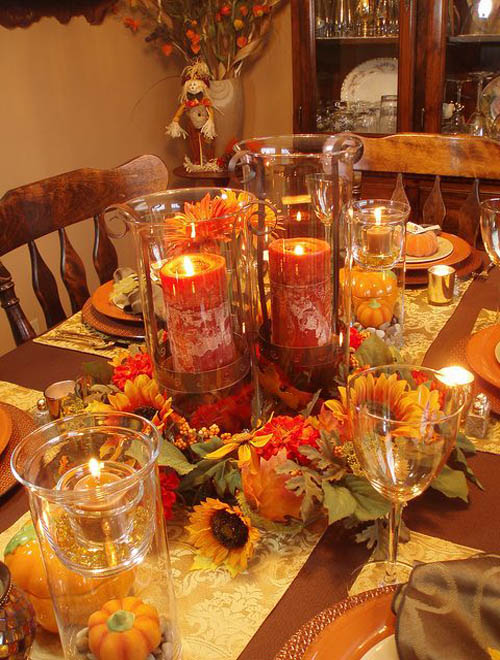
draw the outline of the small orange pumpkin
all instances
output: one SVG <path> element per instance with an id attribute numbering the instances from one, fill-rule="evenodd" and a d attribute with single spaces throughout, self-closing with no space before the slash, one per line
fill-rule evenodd
<path id="1" fill-rule="evenodd" d="M 397 276 L 392 270 L 374 271 L 369 271 L 354 267 L 351 272 L 351 292 L 353 305 L 355 312 L 361 303 L 367 300 L 376 298 L 380 301 L 385 300 L 389 306 L 394 305 L 398 295 Z M 344 269 L 340 270 L 340 283 L 343 288 L 344 285 Z"/>
<path id="2" fill-rule="evenodd" d="M 378 328 L 385 323 L 391 321 L 393 314 L 393 306 L 384 301 L 380 301 L 376 299 L 372 299 L 361 303 L 357 308 L 356 313 L 357 321 L 366 328 L 369 327 Z"/>
<path id="3" fill-rule="evenodd" d="M 104 601 L 113 596 L 125 596 L 129 591 L 134 578 L 134 570 L 130 569 L 108 579 L 84 577 L 66 568 L 45 541 L 45 560 L 53 579 L 53 587 L 57 597 L 60 609 L 69 620 L 76 623 L 84 623 L 96 600 Z M 10 571 L 14 582 L 26 593 L 34 608 L 37 621 L 42 627 L 50 632 L 57 633 L 58 629 L 49 590 L 46 571 L 40 547 L 33 524 L 29 522 L 12 538 L 6 547 L 4 560 Z"/>
<path id="4" fill-rule="evenodd" d="M 407 255 L 415 257 L 421 257 L 430 256 L 436 253 L 438 249 L 438 243 L 436 234 L 432 231 L 415 234 L 408 232 L 406 236 L 406 251 Z"/>
<path id="5" fill-rule="evenodd" d="M 101 609 L 93 613 L 88 619 L 89 637 L 89 648 L 98 660 L 145 660 L 152 651 L 159 646 L 161 639 L 161 630 L 158 612 L 155 607 L 146 604 L 140 599 L 136 597 L 128 597 L 121 599 L 114 599 L 105 603 Z"/>

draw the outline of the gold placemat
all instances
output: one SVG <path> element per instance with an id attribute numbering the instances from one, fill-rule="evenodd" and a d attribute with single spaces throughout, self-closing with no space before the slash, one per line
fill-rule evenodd
<path id="1" fill-rule="evenodd" d="M 177 602 L 184 660 L 234 660 L 238 657 L 290 585 L 308 558 L 321 537 L 324 527 L 314 532 L 307 530 L 295 536 L 273 533 L 264 533 L 248 570 L 232 579 L 226 570 L 221 568 L 214 571 L 190 571 L 194 555 L 193 547 L 187 543 L 183 520 L 168 522 L 170 557 Z M 63 656 L 55 635 L 38 634 L 30 654 L 31 660 L 62 660 Z M 30 517 L 27 513 L 0 535 L 0 559 L 7 543 Z"/>
<path id="2" fill-rule="evenodd" d="M 13 405 L 22 410 L 28 412 L 35 408 L 38 400 L 43 396 L 43 393 L 37 390 L 30 389 L 5 381 L 0 381 L 0 401 Z"/>
<path id="3" fill-rule="evenodd" d="M 468 558 L 480 552 L 479 550 L 442 539 L 411 531 L 408 543 L 399 543 L 398 560 L 411 565 L 434 562 Z M 363 569 L 349 591 L 350 596 L 375 588 L 380 585 L 380 580 L 383 576 L 380 572 L 380 567 L 367 564 Z"/>
<path id="4" fill-rule="evenodd" d="M 105 349 L 96 349 L 86 345 L 82 342 L 74 342 L 69 339 L 64 339 L 56 338 L 56 330 L 75 332 L 79 334 L 83 339 L 88 338 L 90 340 L 97 338 L 104 338 L 113 341 L 114 338 L 110 338 L 100 333 L 86 325 L 83 321 L 81 311 L 70 317 L 54 328 L 33 340 L 35 342 L 47 345 L 110 358 L 114 357 L 120 350 L 123 350 L 123 346 L 116 346 Z"/>
<path id="5" fill-rule="evenodd" d="M 427 288 L 412 290 L 405 290 L 404 302 L 405 306 L 404 327 L 404 345 L 401 351 L 402 359 L 409 364 L 421 364 L 427 351 L 444 325 L 452 315 L 473 280 L 471 279 L 465 281 L 459 279 L 453 302 L 445 306 L 435 306 L 429 305 L 427 297 Z"/>

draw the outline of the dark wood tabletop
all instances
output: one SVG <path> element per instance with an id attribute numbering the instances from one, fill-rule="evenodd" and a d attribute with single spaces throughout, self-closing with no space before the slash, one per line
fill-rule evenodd
<path id="1" fill-rule="evenodd" d="M 347 595 L 347 587 L 352 571 L 368 557 L 368 550 L 354 543 L 351 536 L 338 524 L 329 528 L 289 588 L 240 656 L 239 660 L 271 660 L 290 636 L 302 625 L 319 612 Z M 405 520 L 410 529 L 490 552 L 500 552 L 500 495 L 497 487 L 500 470 L 500 456 L 486 453 L 479 453 L 468 461 L 485 488 L 484 493 L 471 484 L 469 504 L 456 500 L 451 500 L 431 489 L 405 509 Z M 82 363 L 99 358 L 80 353 L 29 342 L 0 358 L 0 379 L 28 387 L 41 390 L 54 381 L 72 378 L 81 373 Z M 497 300 L 497 286 L 500 281 L 500 272 L 493 271 L 487 281 L 477 280 L 473 282 L 452 316 L 429 349 L 424 364 L 438 368 L 456 341 L 470 333 L 478 313 L 482 307 L 494 308 Z M 10 526 L 27 508 L 27 500 L 22 488 L 14 488 L 0 500 L 0 532 Z"/>

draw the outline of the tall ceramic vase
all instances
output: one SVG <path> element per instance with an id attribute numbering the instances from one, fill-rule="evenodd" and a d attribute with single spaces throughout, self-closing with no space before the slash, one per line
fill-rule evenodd
<path id="1" fill-rule="evenodd" d="M 240 77 L 211 81 L 210 86 L 210 96 L 214 105 L 215 111 L 215 120 L 217 135 L 215 139 L 215 153 L 216 157 L 222 156 L 229 144 L 234 141 L 241 139 L 243 131 L 244 107 L 244 97 L 242 81 Z"/>

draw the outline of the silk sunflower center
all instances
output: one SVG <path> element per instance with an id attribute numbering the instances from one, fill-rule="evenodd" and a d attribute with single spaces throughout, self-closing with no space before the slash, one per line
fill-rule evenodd
<path id="1" fill-rule="evenodd" d="M 230 513 L 223 510 L 218 510 L 213 515 L 211 521 L 211 528 L 214 536 L 222 545 L 228 549 L 234 549 L 243 547 L 246 543 L 248 539 L 248 529 L 246 525 L 237 514 Z"/>
<path id="2" fill-rule="evenodd" d="M 158 411 L 154 408 L 150 406 L 141 406 L 134 410 L 133 413 L 135 414 L 143 417 L 150 421 L 153 420 L 154 417 L 157 412 Z"/>

